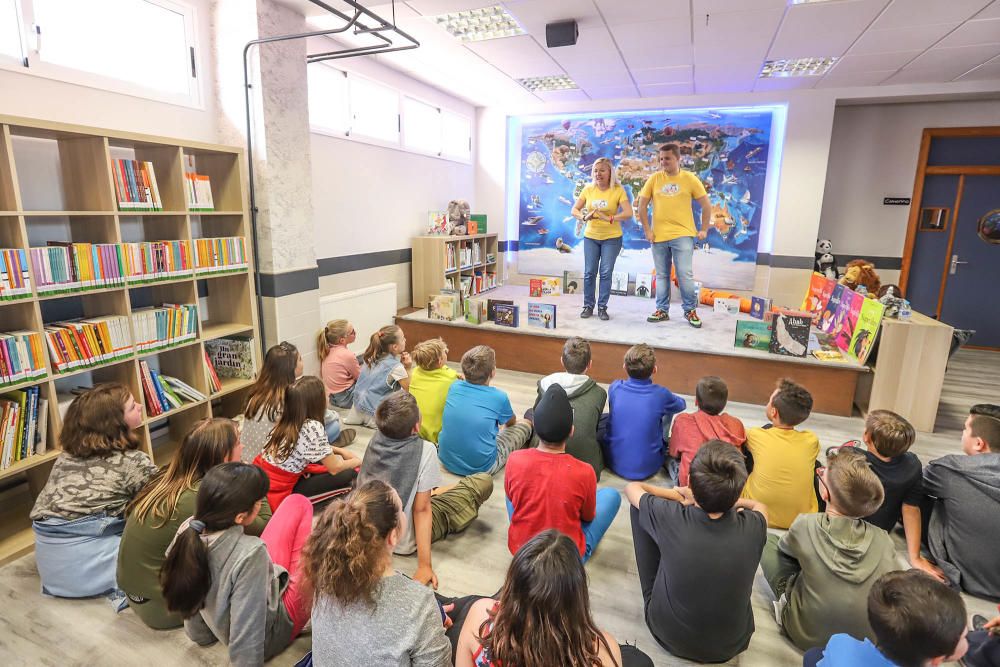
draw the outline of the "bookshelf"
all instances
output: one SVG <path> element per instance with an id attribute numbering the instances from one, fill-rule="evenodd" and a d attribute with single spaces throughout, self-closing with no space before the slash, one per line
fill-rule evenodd
<path id="1" fill-rule="evenodd" d="M 192 423 L 210 416 L 233 417 L 240 413 L 251 380 L 223 378 L 221 390 L 212 393 L 205 361 L 204 341 L 234 335 L 260 337 L 253 287 L 249 218 L 246 200 L 242 149 L 212 144 L 0 115 L 0 249 L 24 250 L 30 290 L 7 298 L 0 290 L 0 335 L 16 331 L 35 332 L 41 336 L 45 375 L 0 385 L 0 394 L 38 387 L 38 396 L 47 400 L 47 429 L 44 453 L 30 455 L 0 470 L 0 565 L 31 550 L 34 542 L 28 514 L 58 455 L 62 415 L 75 387 L 113 381 L 125 384 L 143 407 L 143 422 L 138 431 L 141 447 L 160 466 L 169 462 Z M 86 366 L 56 368 L 44 334 L 57 324 L 82 318 L 92 322 L 115 320 L 129 336 L 132 349 Z M 133 264 L 152 261 L 150 271 L 129 272 L 123 260 L 121 280 L 38 289 L 50 264 L 33 265 L 31 249 L 45 248 L 61 243 L 71 251 L 87 252 L 100 265 L 119 252 Z M 116 187 L 116 160 L 149 162 L 154 170 L 160 210 L 137 210 L 119 206 L 120 180 Z M 196 305 L 195 335 L 183 335 L 157 345 L 139 346 L 141 319 L 164 304 Z M 141 364 L 184 382 L 205 396 L 153 416 L 143 400 Z M 209 178 L 214 211 L 188 210 L 187 173 L 192 168 Z M 221 267 L 218 258 L 236 248 L 236 259 Z M 196 244 L 211 255 L 197 263 Z M 257 345 L 252 346 L 255 368 L 261 364 Z M 224 239 L 206 245 L 205 239 Z"/>
<path id="2" fill-rule="evenodd" d="M 477 274 L 490 274 L 494 276 L 493 285 L 471 295 L 487 292 L 502 285 L 502 275 L 498 236 L 495 232 L 482 234 L 459 236 L 429 235 L 413 237 L 412 244 L 411 276 L 414 307 L 425 308 L 431 296 L 448 287 L 459 290 L 463 277 L 475 279 Z"/>

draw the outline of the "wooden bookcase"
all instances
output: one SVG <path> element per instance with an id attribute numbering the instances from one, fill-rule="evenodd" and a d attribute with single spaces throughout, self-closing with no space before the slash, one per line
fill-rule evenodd
<path id="1" fill-rule="evenodd" d="M 413 307 L 426 307 L 430 297 L 449 287 L 458 290 L 462 276 L 475 277 L 476 272 L 496 274 L 494 289 L 502 284 L 502 265 L 499 250 L 498 234 L 493 233 L 459 236 L 431 235 L 420 236 L 412 238 L 412 255 L 411 266 Z M 462 264 L 463 251 L 473 254 L 469 263 Z M 478 293 L 489 292 L 488 288 Z"/>
<path id="2" fill-rule="evenodd" d="M 58 455 L 61 424 L 60 399 L 65 404 L 73 387 L 111 381 L 126 384 L 143 408 L 144 421 L 138 432 L 142 448 L 160 466 L 169 462 L 192 423 L 211 416 L 233 417 L 242 412 L 243 401 L 251 380 L 222 378 L 222 390 L 211 394 L 203 341 L 231 335 L 253 336 L 254 367 L 259 368 L 259 326 L 253 289 L 251 245 L 242 148 L 217 145 L 0 115 L 0 248 L 43 247 L 47 241 L 113 243 L 242 236 L 246 239 L 247 269 L 143 283 L 73 293 L 41 294 L 29 260 L 32 295 L 15 301 L 0 301 L 0 332 L 28 329 L 44 334 L 44 324 L 80 316 L 123 315 L 131 319 L 132 309 L 164 303 L 198 304 L 198 336 L 165 349 L 131 353 L 123 359 L 97 366 L 56 374 L 47 353 L 45 378 L 0 387 L 0 393 L 36 386 L 48 401 L 47 450 L 0 470 L 0 565 L 33 549 L 34 540 L 28 514 Z M 117 157 L 153 162 L 163 211 L 118 211 L 111 164 Z M 147 414 L 142 392 L 139 365 L 140 360 L 186 382 L 208 397 L 155 416 Z M 216 211 L 189 212 L 186 207 L 184 165 L 192 157 L 197 171 L 210 177 Z"/>

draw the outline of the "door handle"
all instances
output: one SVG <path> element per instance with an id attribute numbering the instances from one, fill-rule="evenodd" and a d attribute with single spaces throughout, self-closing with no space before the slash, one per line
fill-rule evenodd
<path id="1" fill-rule="evenodd" d="M 967 261 L 959 261 L 957 253 L 956 255 L 952 255 L 949 272 L 950 275 L 954 275 L 956 273 L 958 265 L 963 264 L 967 264 Z"/>

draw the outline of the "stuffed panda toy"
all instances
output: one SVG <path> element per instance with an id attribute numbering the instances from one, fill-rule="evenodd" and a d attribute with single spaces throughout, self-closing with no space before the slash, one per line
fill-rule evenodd
<path id="1" fill-rule="evenodd" d="M 838 262 L 836 258 L 832 253 L 832 241 L 825 239 L 821 239 L 817 241 L 815 254 L 814 271 L 822 274 L 828 278 L 835 280 L 839 279 L 838 268 Z"/>

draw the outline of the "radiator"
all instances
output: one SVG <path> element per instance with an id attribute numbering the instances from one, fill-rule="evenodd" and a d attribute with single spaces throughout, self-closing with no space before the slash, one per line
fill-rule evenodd
<path id="1" fill-rule="evenodd" d="M 346 319 L 351 322 L 357 333 L 356 341 L 348 347 L 356 354 L 362 353 L 367 346 L 371 335 L 382 326 L 392 324 L 397 310 L 397 283 L 385 283 L 377 285 L 321 297 L 320 302 L 320 328 L 324 327 L 327 322 L 334 319 Z"/>

